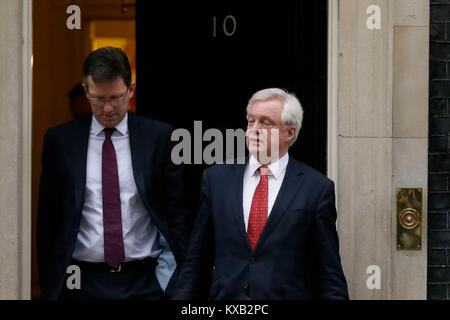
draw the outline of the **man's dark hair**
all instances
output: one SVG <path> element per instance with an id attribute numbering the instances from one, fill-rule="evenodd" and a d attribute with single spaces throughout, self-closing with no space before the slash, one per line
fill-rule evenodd
<path id="1" fill-rule="evenodd" d="M 121 49 L 112 47 L 105 47 L 96 50 L 90 53 L 85 60 L 83 68 L 83 81 L 87 87 L 88 83 L 87 77 L 91 75 L 94 82 L 105 82 L 114 80 L 119 77 L 122 77 L 127 87 L 129 87 L 131 83 L 131 68 L 127 56 Z"/>

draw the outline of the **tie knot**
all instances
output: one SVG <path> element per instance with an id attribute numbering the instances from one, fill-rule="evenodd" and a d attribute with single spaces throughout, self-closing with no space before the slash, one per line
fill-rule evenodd
<path id="1" fill-rule="evenodd" d="M 266 166 L 262 166 L 258 168 L 258 170 L 260 173 L 260 175 L 270 175 L 271 173 L 270 169 Z"/>
<path id="2" fill-rule="evenodd" d="M 114 128 L 105 128 L 104 130 L 105 134 L 105 138 L 109 139 L 110 137 L 111 139 L 111 136 L 116 129 Z"/>

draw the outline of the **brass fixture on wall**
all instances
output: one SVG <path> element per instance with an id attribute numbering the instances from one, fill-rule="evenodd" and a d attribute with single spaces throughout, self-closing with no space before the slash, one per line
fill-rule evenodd
<path id="1" fill-rule="evenodd" d="M 397 249 L 402 250 L 421 250 L 422 244 L 422 188 L 397 188 L 396 200 L 397 206 Z"/>

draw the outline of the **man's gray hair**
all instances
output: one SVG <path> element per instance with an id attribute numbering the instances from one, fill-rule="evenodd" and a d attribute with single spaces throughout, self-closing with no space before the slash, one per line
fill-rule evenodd
<path id="1" fill-rule="evenodd" d="M 290 142 L 289 146 L 292 146 L 297 139 L 300 130 L 302 125 L 303 115 L 303 110 L 301 105 L 298 99 L 293 93 L 289 93 L 283 89 L 275 88 L 267 88 L 259 91 L 253 94 L 248 103 L 247 108 L 247 117 L 252 105 L 257 101 L 262 101 L 274 99 L 279 99 L 283 104 L 283 110 L 281 115 L 281 119 L 284 126 L 287 130 L 288 127 L 295 126 L 296 130 L 294 138 Z"/>

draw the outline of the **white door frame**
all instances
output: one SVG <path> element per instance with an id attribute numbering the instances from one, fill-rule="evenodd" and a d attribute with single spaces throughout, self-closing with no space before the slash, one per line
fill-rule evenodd
<path id="1" fill-rule="evenodd" d="M 328 85 L 327 98 L 327 176 L 335 182 L 336 194 L 338 187 L 338 159 L 337 155 L 338 143 L 338 70 L 339 48 L 339 0 L 328 0 L 328 65 L 327 80 Z"/>
<path id="2" fill-rule="evenodd" d="M 20 162 L 21 172 L 19 186 L 21 186 L 21 202 L 19 202 L 19 224 L 20 228 L 19 251 L 20 266 L 19 277 L 19 290 L 18 295 L 19 299 L 31 299 L 32 235 L 32 51 L 33 38 L 32 35 L 32 0 L 21 0 L 22 10 L 22 35 L 23 39 L 22 56 L 22 65 L 21 69 L 22 73 L 22 99 L 21 104 L 22 108 L 21 153 Z"/>

